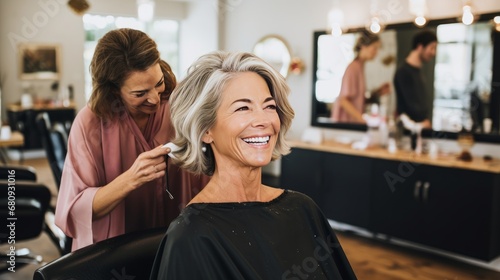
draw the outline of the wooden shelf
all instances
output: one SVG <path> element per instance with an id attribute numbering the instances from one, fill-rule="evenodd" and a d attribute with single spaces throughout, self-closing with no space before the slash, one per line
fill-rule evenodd
<path id="1" fill-rule="evenodd" d="M 24 138 L 23 134 L 18 131 L 12 131 L 11 133 L 11 137 L 8 139 L 0 139 L 0 147 L 16 147 L 23 146 L 24 144 Z"/>
<path id="2" fill-rule="evenodd" d="M 19 104 L 11 104 L 7 106 L 8 111 L 17 112 L 28 110 L 41 110 L 45 111 L 50 110 L 73 109 L 76 109 L 74 102 L 73 102 L 68 105 L 70 106 L 64 106 L 52 104 L 34 104 L 33 106 L 29 107 L 24 107 Z"/>
<path id="3" fill-rule="evenodd" d="M 373 147 L 362 150 L 353 149 L 350 145 L 330 141 L 326 141 L 321 144 L 314 144 L 298 141 L 289 141 L 289 144 L 293 147 L 308 149 L 327 152 L 332 152 L 350 155 L 362 156 L 366 157 L 399 161 L 404 162 L 412 162 L 453 168 L 457 168 L 496 173 L 500 173 L 500 159 L 494 159 L 490 161 L 486 161 L 480 157 L 474 157 L 472 161 L 470 162 L 461 161 L 457 159 L 457 155 L 443 154 L 438 155 L 438 157 L 434 159 L 424 154 L 419 155 L 413 152 L 403 151 L 398 151 L 395 153 L 390 153 L 385 149 L 378 147 Z"/>

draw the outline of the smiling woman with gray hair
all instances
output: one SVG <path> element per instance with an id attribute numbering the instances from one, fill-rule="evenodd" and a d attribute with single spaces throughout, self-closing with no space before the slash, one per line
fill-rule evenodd
<path id="1" fill-rule="evenodd" d="M 285 135 L 295 114 L 287 99 L 290 90 L 283 77 L 264 61 L 250 53 L 238 53 L 215 52 L 203 56 L 191 66 L 186 77 L 173 92 L 171 98 L 171 117 L 176 133 L 173 143 L 180 147 L 174 154 L 173 162 L 195 173 L 201 173 L 213 176 L 205 188 L 191 200 L 178 218 L 172 222 L 160 246 L 150 279 L 300 279 L 347 279 L 356 278 L 328 221 L 310 198 L 301 193 L 267 186 L 261 183 L 262 167 L 288 153 L 290 149 L 285 140 Z"/>

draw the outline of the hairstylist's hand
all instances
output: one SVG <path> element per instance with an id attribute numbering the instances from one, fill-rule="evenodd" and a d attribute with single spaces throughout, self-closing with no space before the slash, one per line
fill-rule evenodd
<path id="1" fill-rule="evenodd" d="M 165 155 L 169 153 L 170 149 L 159 146 L 150 151 L 140 154 L 129 169 L 109 183 L 98 190 L 95 195 L 92 206 L 93 220 L 98 219 L 109 213 L 111 211 L 132 191 L 140 187 L 146 183 L 159 178 L 165 175 L 166 168 Z"/>
<path id="2" fill-rule="evenodd" d="M 422 128 L 426 129 L 430 129 L 432 128 L 432 124 L 429 119 L 426 119 L 420 123 L 422 127 Z"/>
<path id="3" fill-rule="evenodd" d="M 165 157 L 170 151 L 170 148 L 163 148 L 163 144 L 149 151 L 141 153 L 127 172 L 129 172 L 132 178 L 132 182 L 136 189 L 145 183 L 158 179 L 165 175 L 166 166 Z"/>

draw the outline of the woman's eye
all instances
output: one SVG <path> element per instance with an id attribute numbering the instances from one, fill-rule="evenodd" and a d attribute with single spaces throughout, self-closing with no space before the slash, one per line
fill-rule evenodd
<path id="1" fill-rule="evenodd" d="M 277 108 L 277 106 L 273 104 L 272 105 L 268 105 L 266 108 L 274 110 L 278 109 Z"/>
<path id="2" fill-rule="evenodd" d="M 155 86 L 158 87 L 159 87 L 163 85 L 164 84 L 164 80 L 162 80 Z"/>
<path id="3" fill-rule="evenodd" d="M 136 97 L 139 97 L 137 98 L 142 97 L 147 94 L 147 91 L 142 91 L 144 92 L 140 92 L 136 94 Z"/>
<path id="4" fill-rule="evenodd" d="M 235 110 L 237 111 L 244 111 L 248 110 L 248 107 L 246 106 L 242 106 L 244 107 L 239 107 L 239 108 Z"/>

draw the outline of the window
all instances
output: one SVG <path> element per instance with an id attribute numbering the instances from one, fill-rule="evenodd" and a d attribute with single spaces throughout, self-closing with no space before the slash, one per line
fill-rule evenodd
<path id="1" fill-rule="evenodd" d="M 162 59 L 168 62 L 172 68 L 172 70 L 177 77 L 179 67 L 178 44 L 178 37 L 179 23 L 174 20 L 154 20 L 148 23 L 139 21 L 137 18 L 129 17 L 124 17 L 106 16 L 86 14 L 83 19 L 85 34 L 84 51 L 85 95 L 87 101 L 90 97 L 92 89 L 92 83 L 89 68 L 92 57 L 97 43 L 100 38 L 109 31 L 118 28 L 132 28 L 146 32 L 150 37 L 156 41 Z"/>

